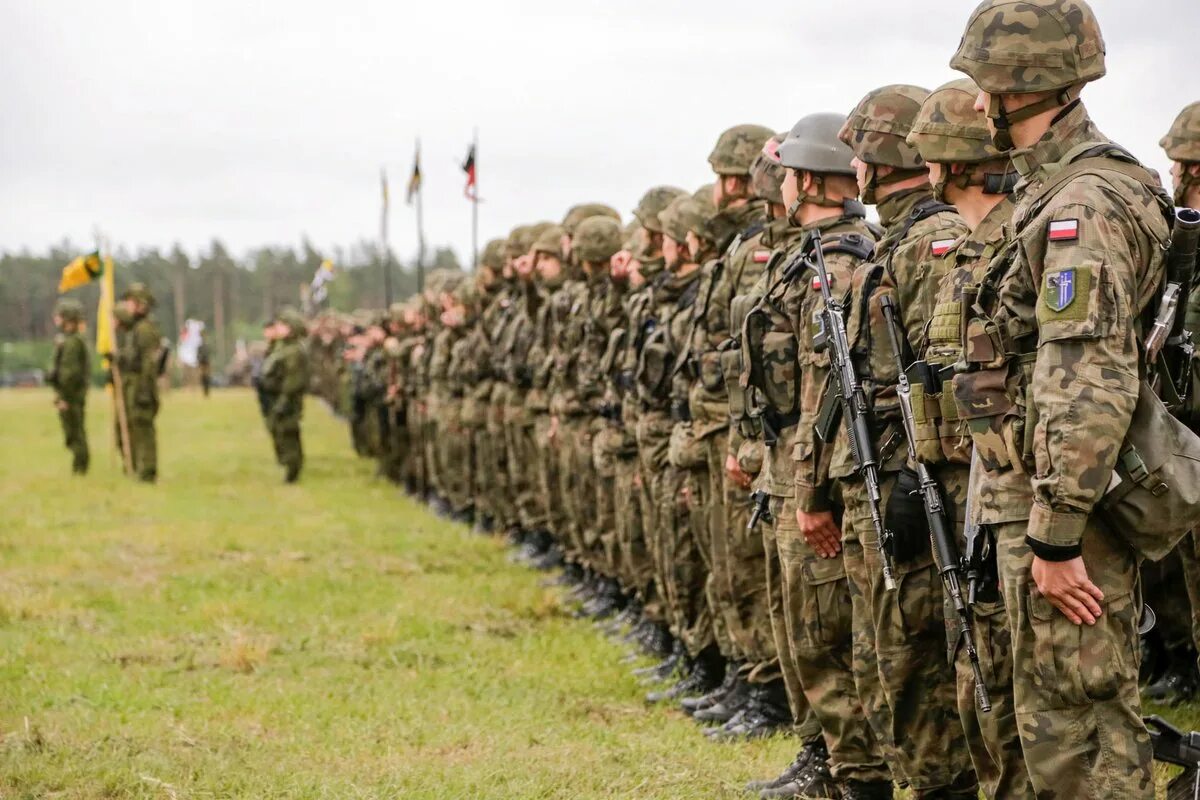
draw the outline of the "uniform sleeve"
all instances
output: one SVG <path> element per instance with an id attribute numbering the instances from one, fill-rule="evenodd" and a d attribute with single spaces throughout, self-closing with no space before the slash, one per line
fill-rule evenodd
<path id="1" fill-rule="evenodd" d="M 59 367 L 56 387 L 59 398 L 70 401 L 77 400 L 83 396 L 86 391 L 88 376 L 88 362 L 86 346 L 79 336 L 70 336 L 64 341 Z"/>
<path id="2" fill-rule="evenodd" d="M 308 383 L 306 359 L 303 351 L 298 345 L 295 350 L 287 360 L 287 368 L 283 376 L 281 394 L 288 396 L 302 395 Z"/>
<path id="3" fill-rule="evenodd" d="M 1033 445 L 1036 472 L 1032 480 L 1034 499 L 1027 535 L 1035 554 L 1054 561 L 1077 557 L 1088 516 L 1105 492 L 1136 403 L 1138 388 L 1138 354 L 1135 328 L 1137 287 L 1143 265 L 1135 250 L 1136 229 L 1126 210 L 1100 196 L 1087 202 L 1066 203 L 1047 211 L 1046 218 L 1062 222 L 1058 228 L 1077 226 L 1077 238 L 1049 241 L 1050 232 L 1038 230 L 1041 239 L 1023 241 L 1020 249 L 1041 289 L 1036 304 L 1038 340 L 1032 383 Z"/>
<path id="4" fill-rule="evenodd" d="M 137 326 L 134 331 L 137 361 L 136 372 L 136 380 L 138 389 L 141 394 L 156 394 L 157 387 L 159 352 L 161 345 L 161 338 L 155 325 L 148 322 Z"/>

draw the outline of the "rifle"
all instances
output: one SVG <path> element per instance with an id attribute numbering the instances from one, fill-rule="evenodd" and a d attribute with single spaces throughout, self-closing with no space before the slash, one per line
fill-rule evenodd
<path id="1" fill-rule="evenodd" d="M 1191 377 L 1191 363 L 1194 346 L 1190 332 L 1185 330 L 1185 315 L 1180 307 L 1186 303 L 1195 276 L 1197 248 L 1200 243 L 1200 212 L 1190 208 L 1178 208 L 1176 212 L 1175 225 L 1166 261 L 1166 283 L 1154 321 L 1145 341 L 1147 363 L 1153 365 L 1164 348 L 1165 372 L 1162 378 L 1164 384 L 1169 383 L 1174 394 L 1173 398 L 1164 397 L 1170 406 L 1185 406 L 1189 396 Z"/>
<path id="2" fill-rule="evenodd" d="M 964 526 L 965 549 L 962 562 L 967 581 L 967 605 L 972 608 L 976 602 L 979 591 L 984 581 L 984 565 L 990 556 L 992 545 L 991 537 L 983 526 L 973 522 L 972 503 L 972 496 L 969 492 L 966 502 Z M 968 486 L 976 485 L 978 472 L 981 467 L 980 457 L 973 447 L 972 452 Z"/>
<path id="3" fill-rule="evenodd" d="M 1167 789 L 1167 800 L 1200 800 L 1200 732 L 1184 733 L 1159 716 L 1155 715 L 1142 719 L 1149 730 L 1152 742 L 1154 758 L 1159 761 L 1183 767 L 1184 771 L 1170 782 Z"/>
<path id="4" fill-rule="evenodd" d="M 915 467 L 932 544 L 944 586 L 959 618 L 959 638 L 966 650 L 975 682 L 976 703 L 983 712 L 990 712 L 991 704 L 984 681 L 974 635 L 971 612 L 963 597 L 962 586 L 962 569 L 954 530 L 946 513 L 943 490 L 925 463 L 918 459 L 916 449 L 916 426 L 909 380 L 906 371 L 902 327 L 899 322 L 897 305 L 892 295 L 883 295 L 880 303 L 887 325 L 890 342 L 898 370 L 898 381 L 896 389 L 905 430 L 909 460 Z"/>
<path id="5" fill-rule="evenodd" d="M 859 380 L 852 359 L 842 302 L 832 297 L 829 278 L 823 256 L 821 237 L 819 231 L 812 231 L 804 248 L 812 254 L 806 263 L 817 271 L 823 302 L 820 316 L 824 332 L 824 346 L 828 349 L 831 366 L 831 377 L 839 399 L 856 472 L 863 480 L 874 528 L 879 542 L 882 577 L 886 590 L 896 590 L 896 584 L 890 548 L 892 535 L 885 527 L 880 506 L 882 499 L 878 458 L 875 451 L 871 429 L 871 414 L 865 393 Z"/>

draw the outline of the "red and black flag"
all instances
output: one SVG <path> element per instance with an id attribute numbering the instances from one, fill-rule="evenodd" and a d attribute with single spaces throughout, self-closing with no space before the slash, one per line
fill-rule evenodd
<path id="1" fill-rule="evenodd" d="M 466 173 L 466 184 L 464 188 L 464 193 L 467 198 L 473 201 L 477 201 L 476 186 L 477 182 L 476 171 L 476 153 L 474 144 L 472 144 L 465 160 L 462 166 L 462 170 Z"/>

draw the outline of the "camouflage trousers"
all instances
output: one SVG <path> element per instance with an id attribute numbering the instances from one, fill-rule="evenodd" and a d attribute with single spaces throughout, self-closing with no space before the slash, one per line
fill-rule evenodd
<path id="1" fill-rule="evenodd" d="M 1184 572 L 1190 602 L 1193 638 L 1197 652 L 1200 653 L 1200 532 L 1194 531 L 1186 536 L 1179 545 L 1179 550 Z"/>
<path id="2" fill-rule="evenodd" d="M 758 530 L 747 530 L 751 512 L 749 493 L 731 482 L 725 470 L 725 459 L 729 444 L 729 431 L 720 430 L 702 439 L 706 464 L 708 528 L 711 567 L 707 589 L 714 620 L 720 616 L 727 635 L 729 650 L 726 657 L 742 663 L 742 669 L 752 683 L 767 683 L 781 678 L 769 612 L 762 536 Z"/>
<path id="3" fill-rule="evenodd" d="M 880 745 L 857 693 L 853 664 L 853 612 L 845 564 L 841 557 L 828 559 L 818 556 L 799 531 L 794 498 L 775 497 L 771 505 L 782 587 L 782 626 L 789 670 L 795 673 L 812 714 L 817 718 L 829 751 L 831 771 L 837 780 L 882 781 L 890 778 Z"/>
<path id="4" fill-rule="evenodd" d="M 811 708 L 804 692 L 786 628 L 784 584 L 780 557 L 776 542 L 775 524 L 764 519 L 758 526 L 763 541 L 765 580 L 767 592 L 767 602 L 774 648 L 777 653 L 781 676 L 784 683 L 794 724 L 794 733 L 805 742 L 822 734 L 821 724 Z M 781 505 L 782 500 L 772 505 Z"/>
<path id="5" fill-rule="evenodd" d="M 75 473 L 83 474 L 87 471 L 89 463 L 89 452 L 85 421 L 85 405 L 83 401 L 70 402 L 66 407 L 58 412 L 63 431 L 65 445 L 72 454 L 72 468 Z"/>
<path id="6" fill-rule="evenodd" d="M 616 463 L 621 453 L 624 436 L 621 431 L 613 427 L 604 418 L 594 418 L 592 425 L 593 466 L 596 476 L 596 499 L 595 524 L 598 534 L 596 561 L 598 570 L 609 578 L 621 578 L 621 560 L 619 550 L 617 511 L 620 497 L 628 497 L 617 482 Z"/>
<path id="7" fill-rule="evenodd" d="M 975 679 L 966 650 L 962 645 L 957 611 L 944 591 L 943 612 L 946 620 L 948 654 L 956 669 L 958 713 L 980 788 L 986 797 L 1016 800 L 1033 800 L 1034 796 L 1021 748 L 1013 695 L 1013 661 L 1012 638 L 999 585 L 980 586 L 976 601 L 971 610 L 974 635 L 980 661 L 980 668 L 992 708 L 986 714 L 978 708 L 975 697 Z M 944 489 L 947 506 L 952 511 L 957 530 L 959 553 L 966 547 L 963 533 L 969 469 L 959 466 L 942 466 L 935 474 Z"/>
<path id="8" fill-rule="evenodd" d="M 954 790 L 972 798 L 976 781 L 957 711 L 957 684 L 955 670 L 946 658 L 932 656 L 944 652 L 946 631 L 941 581 L 929 549 L 905 564 L 895 564 L 897 590 L 886 590 L 881 576 L 879 544 L 862 484 L 855 477 L 842 481 L 844 565 L 849 581 L 853 618 L 853 671 L 859 699 L 896 780 L 909 782 L 917 797 L 934 790 Z M 881 509 L 885 509 L 896 478 L 887 475 L 883 480 Z"/>
<path id="9" fill-rule="evenodd" d="M 668 465 L 660 476 L 656 489 L 659 500 L 659 529 L 658 548 L 659 580 L 674 635 L 682 642 L 689 656 L 695 657 L 715 642 L 713 620 L 706 594 L 708 571 L 696 533 L 696 517 L 701 516 L 702 489 L 696 472 Z"/>
<path id="10" fill-rule="evenodd" d="M 474 494 L 473 473 L 473 458 L 470 448 L 471 438 L 467 429 L 462 426 L 460 413 L 462 402 L 461 398 L 445 397 L 440 404 L 437 433 L 435 443 L 440 494 L 447 500 L 452 510 L 456 512 L 463 512 L 471 509 Z"/>
<path id="11" fill-rule="evenodd" d="M 489 460 L 485 467 L 491 474 L 492 494 L 491 507 L 496 527 L 502 531 L 519 524 L 519 520 L 515 500 L 510 490 L 508 479 L 508 458 L 505 434 L 504 415 L 507 402 L 508 385 L 497 380 L 493 385 L 489 400 L 485 407 L 485 426 L 489 441 Z"/>
<path id="12" fill-rule="evenodd" d="M 155 423 L 157 406 L 151 407 L 132 402 L 126 402 L 126 415 L 133 472 L 139 479 L 151 481 L 157 478 L 157 445 Z M 121 428 L 119 420 L 114 422 L 118 449 L 123 449 Z"/>
<path id="13" fill-rule="evenodd" d="M 1142 604 L 1137 558 L 1125 543 L 1102 526 L 1089 520 L 1083 536 L 1083 560 L 1090 579 L 1103 593 L 1102 614 L 1095 625 L 1074 625 L 1037 591 L 1031 575 L 1033 555 L 1026 541 L 1027 521 L 994 525 L 1005 604 L 1013 640 L 1014 702 L 1025 760 L 1034 792 L 1040 797 L 1154 798 L 1151 741 L 1143 724 L 1139 692 L 1140 638 L 1137 630 Z"/>
<path id="14" fill-rule="evenodd" d="M 668 454 L 673 424 L 669 415 L 664 411 L 648 410 L 641 413 L 637 419 L 635 433 L 637 444 L 637 469 L 642 530 L 649 570 L 652 577 L 650 596 L 657 599 L 658 607 L 662 609 L 662 621 L 674 626 L 674 618 L 666 593 L 666 566 L 662 559 L 664 548 L 663 542 L 669 524 L 673 524 L 676 516 L 674 507 L 670 515 L 664 518 L 663 510 L 666 493 L 671 490 L 665 485 L 669 469 Z"/>
<path id="15" fill-rule="evenodd" d="M 647 483 L 642 478 L 635 449 L 626 456 L 618 457 L 614 464 L 616 488 L 619 500 L 616 504 L 615 515 L 617 542 L 618 573 L 623 585 L 634 593 L 643 605 L 643 617 L 652 622 L 667 622 L 665 610 L 656 589 L 654 563 L 649 550 L 644 524 L 646 518 L 653 519 L 652 502 Z"/>
<path id="16" fill-rule="evenodd" d="M 445 489 L 442 483 L 442 469 L 439 436 L 441 429 L 442 399 L 433 392 L 429 392 L 426 397 L 426 410 L 422 417 L 421 440 L 423 444 L 426 483 L 429 491 L 438 495 L 445 495 Z"/>
<path id="17" fill-rule="evenodd" d="M 565 546 L 566 542 L 563 538 L 569 526 L 565 500 L 562 496 L 559 481 L 558 460 L 556 446 L 550 441 L 549 432 L 551 425 L 551 416 L 543 410 L 535 414 L 534 429 L 534 439 L 537 456 L 535 463 L 537 487 L 545 505 L 547 517 L 546 526 L 560 546 Z"/>
<path id="18" fill-rule="evenodd" d="M 289 475 L 298 475 L 303 465 L 303 451 L 302 447 L 299 414 L 271 420 L 271 434 L 277 463 L 285 468 Z"/>
<path id="19" fill-rule="evenodd" d="M 386 455 L 381 464 L 382 472 L 393 482 L 401 482 L 404 478 L 404 467 L 409 447 L 409 429 L 404 418 L 403 408 L 394 404 L 388 407 L 392 418 L 389 428 L 389 439 L 386 449 Z"/>
<path id="20" fill-rule="evenodd" d="M 513 501 L 519 525 L 528 531 L 545 528 L 547 523 L 544 499 L 537 490 L 536 473 L 535 469 L 537 448 L 535 437 L 534 416 L 524 405 L 524 393 L 516 389 L 510 389 L 508 403 L 505 408 L 505 442 L 508 492 Z"/>
<path id="21" fill-rule="evenodd" d="M 556 440 L 560 493 L 566 505 L 568 554 L 572 561 L 586 567 L 591 567 L 591 549 L 594 533 L 589 523 L 595 500 L 595 487 L 589 418 L 581 415 L 560 418 Z"/>

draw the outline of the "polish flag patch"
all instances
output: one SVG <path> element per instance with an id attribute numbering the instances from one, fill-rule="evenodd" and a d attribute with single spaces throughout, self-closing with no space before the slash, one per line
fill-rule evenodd
<path id="1" fill-rule="evenodd" d="M 1078 239 L 1078 219 L 1052 220 L 1048 228 L 1048 241 L 1070 241 Z"/>
<path id="2" fill-rule="evenodd" d="M 820 291 L 822 286 L 822 281 L 820 275 L 814 275 L 811 280 L 811 288 L 815 291 Z M 830 289 L 834 284 L 834 280 L 833 276 L 830 276 Z"/>
<path id="3" fill-rule="evenodd" d="M 952 239 L 934 240 L 931 245 L 931 251 L 933 256 L 943 256 L 951 250 L 956 240 Z"/>
<path id="4" fill-rule="evenodd" d="M 770 259 L 771 251 L 767 250 L 755 250 L 752 256 L 754 263 L 763 264 L 767 263 Z"/>

